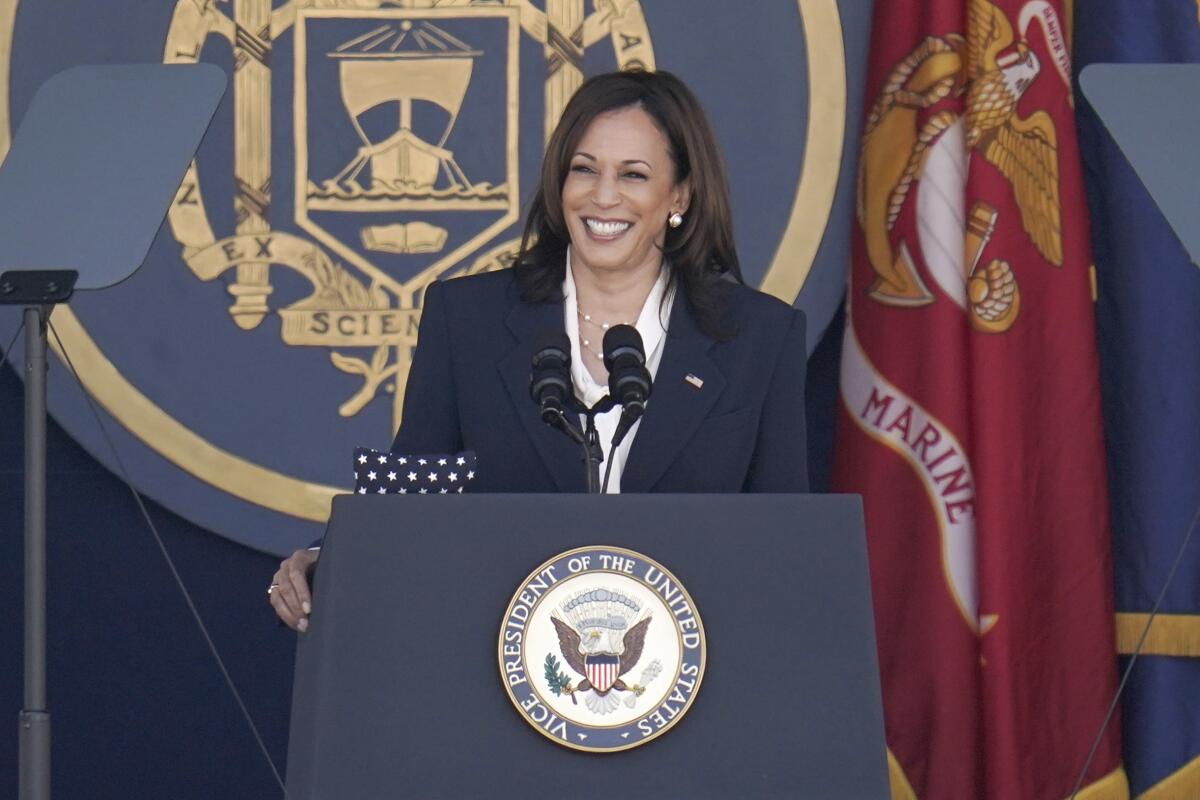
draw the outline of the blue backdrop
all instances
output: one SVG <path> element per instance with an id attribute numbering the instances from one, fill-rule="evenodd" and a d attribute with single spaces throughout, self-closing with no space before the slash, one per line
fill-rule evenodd
<path id="1" fill-rule="evenodd" d="M 71 377 L 52 359 L 49 404 L 70 435 L 52 421 L 49 433 L 49 701 L 54 724 L 54 788 L 58 798 L 247 798 L 279 795 L 269 771 L 127 489 L 108 469 L 115 461 Z M 738 5 L 657 0 L 622 4 L 643 9 L 646 36 L 635 26 L 604 33 L 578 61 L 585 74 L 610 69 L 651 40 L 658 67 L 678 71 L 706 104 L 730 164 L 739 248 L 751 283 L 813 268 L 797 300 L 809 313 L 812 354 L 808 404 L 812 485 L 824 489 L 836 397 L 840 318 L 819 338 L 838 305 L 852 215 L 852 175 L 870 0 L 839 0 L 840 18 L 824 0 Z M 284 322 L 275 314 L 250 330 L 230 317 L 235 270 L 204 281 L 192 269 L 194 218 L 161 230 L 144 269 L 109 295 L 80 294 L 71 307 L 119 371 L 189 429 L 260 464 L 316 483 L 349 485 L 349 447 L 390 442 L 392 399 L 383 389 L 360 410 L 340 416 L 337 408 L 360 388 L 360 378 L 331 365 L 332 348 L 283 346 Z M 0 51 L 9 127 L 17 125 L 36 88 L 53 73 L 80 63 L 198 59 L 249 72 L 269 66 L 272 120 L 266 124 L 235 104 L 254 90 L 233 85 L 199 154 L 195 187 L 186 178 L 175 205 L 185 211 L 202 203 L 216 238 L 232 236 L 266 196 L 268 230 L 307 238 L 295 221 L 297 130 L 318 134 L 313 141 L 344 141 L 345 119 L 334 125 L 337 91 L 325 55 L 360 30 L 350 23 L 309 27 L 311 51 L 311 126 L 296 125 L 297 24 L 277 17 L 271 51 L 264 50 L 266 27 L 246 9 L 280 10 L 296 4 L 279 0 L 124 0 L 120 2 L 0 0 Z M 105 415 L 105 421 L 141 489 L 168 505 L 147 504 L 281 772 L 285 758 L 295 634 L 278 626 L 263 594 L 278 558 L 262 553 L 315 537 L 322 523 L 302 522 L 217 490 L 147 447 L 144 440 Z M 22 699 L 22 383 L 9 367 L 0 368 L 0 609 L 0 706 L 16 717 Z M 503 120 L 500 23 L 486 20 L 443 25 L 486 53 L 489 84 L 467 96 L 462 124 L 479 141 L 447 140 L 465 172 L 495 182 L 495 166 L 478 143 Z M 523 29 L 517 37 L 522 87 L 516 153 L 524 200 L 541 156 L 546 48 Z M 232 168 L 234 145 L 248 131 L 267 134 L 272 170 L 257 183 Z M 272 265 L 272 312 L 303 299 L 314 288 L 296 271 Z M 0 723 L 0 798 L 16 793 L 16 725 Z M 812 130 L 827 137 L 807 184 L 828 186 L 816 202 L 798 202 Z M 835 89 L 814 106 L 804 74 L 811 49 L 816 69 L 833 68 Z M 395 23 L 406 13 L 396 2 L 319 0 L 323 8 L 381 6 Z M 514 223 L 461 263 L 464 269 L 518 232 Z M 400 258 L 388 274 L 406 279 L 425 262 Z M 327 173 L 344 162 L 314 145 L 315 164 Z M 0 313 L 0 348 L 13 332 L 13 316 Z M 341 353 L 370 361 L 372 349 L 346 346 Z M 470 232 L 446 223 L 452 246 Z M 801 8 L 822 12 L 802 24 Z M 812 214 L 792 219 L 794 206 Z"/>
<path id="2" fill-rule="evenodd" d="M 1080 144 L 1089 198 L 1098 286 L 1097 316 L 1113 528 L 1118 648 L 1124 655 L 1132 652 L 1200 503 L 1200 270 L 1186 253 L 1123 155 L 1082 96 L 1077 94 Z M 1171 797 L 1198 796 L 1200 785 L 1200 538 L 1194 538 L 1163 601 L 1159 617 L 1126 686 L 1123 705 L 1124 763 L 1135 795 L 1157 787 Z M 1075 46 L 1078 71 L 1093 63 L 1200 62 L 1200 25 L 1196 0 L 1093 0 L 1078 7 Z M 1164 136 L 1189 136 L 1194 132 L 1164 131 Z"/>

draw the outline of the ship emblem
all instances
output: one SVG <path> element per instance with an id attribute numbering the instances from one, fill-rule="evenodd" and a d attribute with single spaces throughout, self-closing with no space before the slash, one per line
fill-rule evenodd
<path id="1" fill-rule="evenodd" d="M 479 5 L 433 0 L 313 0 L 272 6 L 271 0 L 234 0 L 230 17 L 212 1 L 180 0 L 168 37 L 166 62 L 196 62 L 209 36 L 225 37 L 233 48 L 233 231 L 219 239 L 210 219 L 212 203 L 201 190 L 202 164 L 192 164 L 169 215 L 171 229 L 193 274 L 202 281 L 226 280 L 231 320 L 242 330 L 255 331 L 271 316 L 278 316 L 285 345 L 328 348 L 332 367 L 355 378 L 357 385 L 336 410 L 343 417 L 355 417 L 382 393 L 393 395 L 385 436 L 398 424 L 424 288 L 435 279 L 510 266 L 516 255 L 521 184 L 517 136 L 521 117 L 519 57 L 522 31 L 544 45 L 546 82 L 543 136 L 548 136 L 583 76 L 582 63 L 586 48 L 610 37 L 621 68 L 654 68 L 653 54 L 638 1 L 607 3 L 585 15 L 584 0 L 551 3 L 544 12 L 517 0 Z M 281 88 L 277 73 L 291 76 L 293 164 L 277 163 L 280 119 L 273 119 L 272 94 Z M 308 292 L 284 294 L 278 268 L 300 274 Z"/>

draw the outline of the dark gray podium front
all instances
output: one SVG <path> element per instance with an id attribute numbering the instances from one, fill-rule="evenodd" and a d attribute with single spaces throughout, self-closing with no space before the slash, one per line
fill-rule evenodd
<path id="1" fill-rule="evenodd" d="M 309 631 L 299 638 L 288 759 L 288 793 L 298 800 L 371 800 L 387 798 L 886 798 L 889 790 L 861 504 L 857 497 L 808 495 L 504 495 L 348 496 L 336 498 L 321 560 Z M 660 562 L 683 583 L 700 611 L 707 638 L 707 669 L 692 708 L 672 730 L 640 747 L 608 755 L 580 752 L 557 745 L 536 732 L 518 713 L 502 686 L 496 642 L 505 610 L 522 579 L 551 556 L 585 544 L 627 547 Z"/>

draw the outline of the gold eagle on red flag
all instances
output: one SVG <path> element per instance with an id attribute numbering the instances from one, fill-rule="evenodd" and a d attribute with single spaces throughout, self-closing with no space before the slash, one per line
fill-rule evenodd
<path id="1" fill-rule="evenodd" d="M 951 134 L 961 140 L 962 156 L 978 151 L 1011 185 L 1023 229 L 1047 263 L 1061 267 L 1063 256 L 1058 151 L 1054 120 L 1041 109 L 1023 118 L 1018 113 L 1018 102 L 1042 69 L 1038 58 L 1023 40 L 1015 42 L 1014 28 L 1003 12 L 990 0 L 969 0 L 966 35 L 929 36 L 891 71 L 867 120 L 861 148 L 857 209 L 875 279 L 868 293 L 875 301 L 894 306 L 924 306 L 935 299 L 917 271 L 905 239 L 893 243 L 890 235 L 914 184 L 924 177 L 931 150 L 941 139 Z M 979 263 L 999 211 L 989 203 L 975 201 L 963 221 L 962 263 L 957 265 L 958 283 L 938 281 L 950 294 L 961 293 L 974 328 L 989 332 L 1005 331 L 1017 320 L 1021 295 L 1011 268 L 1003 258 Z M 962 108 L 933 109 L 944 101 L 959 101 Z"/>

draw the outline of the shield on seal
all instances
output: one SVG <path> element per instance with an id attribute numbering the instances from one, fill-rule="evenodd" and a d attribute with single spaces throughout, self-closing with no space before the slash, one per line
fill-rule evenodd
<path id="1" fill-rule="evenodd" d="M 598 694 L 605 694 L 615 682 L 619 674 L 619 658 L 614 655 L 600 654 L 602 655 L 586 655 L 585 662 L 587 677 Z"/>
<path id="2" fill-rule="evenodd" d="M 321 243 L 403 301 L 514 223 L 519 215 L 517 136 L 518 103 L 517 66 L 519 27 L 518 8 L 493 6 L 484 8 L 388 8 L 375 10 L 309 9 L 299 11 L 296 22 L 295 104 L 296 178 L 294 187 L 296 223 Z"/>

